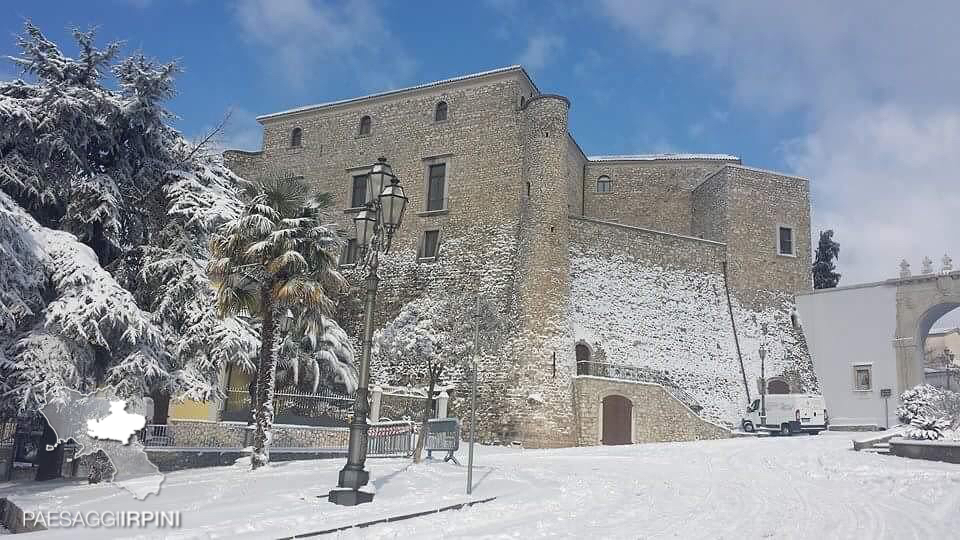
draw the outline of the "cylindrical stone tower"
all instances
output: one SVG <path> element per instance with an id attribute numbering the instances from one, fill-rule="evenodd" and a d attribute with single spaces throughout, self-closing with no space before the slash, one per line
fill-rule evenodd
<path id="1" fill-rule="evenodd" d="M 520 232 L 520 258 L 518 282 L 520 317 L 517 384 L 512 401 L 524 444 L 539 447 L 576 445 L 576 436 L 572 400 L 571 377 L 575 368 L 570 351 L 567 306 L 570 290 L 569 275 L 570 267 L 568 247 L 570 228 L 568 217 L 567 160 L 569 99 L 556 95 L 539 95 L 527 101 L 522 111 L 522 129 L 523 169 Z"/>

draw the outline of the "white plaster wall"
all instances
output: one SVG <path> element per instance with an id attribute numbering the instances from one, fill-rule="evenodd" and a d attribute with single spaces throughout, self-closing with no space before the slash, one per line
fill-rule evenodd
<path id="1" fill-rule="evenodd" d="M 816 374 L 819 380 L 832 425 L 887 425 L 884 416 L 884 401 L 879 394 L 882 388 L 893 389 L 888 404 L 889 426 L 897 425 L 895 410 L 898 406 L 896 360 L 893 339 L 896 333 L 896 286 L 880 284 L 834 289 L 797 295 L 796 303 Z M 853 365 L 860 363 L 873 363 L 873 388 L 869 391 L 854 391 Z"/>

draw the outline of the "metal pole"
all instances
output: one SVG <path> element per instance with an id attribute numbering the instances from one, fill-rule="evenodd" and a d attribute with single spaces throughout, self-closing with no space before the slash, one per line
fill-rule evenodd
<path id="1" fill-rule="evenodd" d="M 765 360 L 766 352 L 765 348 L 761 348 L 760 352 L 761 364 L 761 387 L 760 391 L 761 395 L 761 424 L 766 425 L 765 398 L 766 393 L 765 366 Z"/>
<path id="2" fill-rule="evenodd" d="M 472 476 L 474 452 L 474 445 L 476 437 L 476 409 L 477 387 L 477 360 L 479 345 L 479 293 L 476 298 L 475 315 L 475 327 L 473 363 L 471 391 L 471 431 L 468 454 L 467 495 L 472 494 Z"/>
<path id="3" fill-rule="evenodd" d="M 888 403 L 889 397 L 884 397 L 885 412 L 884 416 L 885 422 L 885 428 L 889 430 L 889 424 Z"/>
<path id="4" fill-rule="evenodd" d="M 379 243 L 376 238 L 372 241 L 368 272 L 365 280 L 366 288 L 363 348 L 359 370 L 359 378 L 354 405 L 354 414 L 350 427 L 347 465 L 340 471 L 338 488 L 329 493 L 329 501 L 340 505 L 351 506 L 372 501 L 373 493 L 358 490 L 369 482 L 369 472 L 364 469 L 367 450 L 368 433 L 369 427 L 367 418 L 370 408 L 368 398 L 369 369 L 373 332 L 376 295 L 379 281 L 377 274 L 378 266 Z"/>

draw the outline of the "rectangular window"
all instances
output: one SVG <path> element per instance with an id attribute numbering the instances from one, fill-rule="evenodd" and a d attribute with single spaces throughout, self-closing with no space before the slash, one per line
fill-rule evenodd
<path id="1" fill-rule="evenodd" d="M 872 365 L 854 365 L 854 389 L 857 391 L 868 391 L 872 390 Z"/>
<path id="2" fill-rule="evenodd" d="M 444 198 L 445 192 L 446 163 L 429 165 L 428 176 L 428 184 L 427 211 L 442 210 L 446 207 Z"/>
<path id="3" fill-rule="evenodd" d="M 780 226 L 778 230 L 778 253 L 782 255 L 794 255 L 794 251 L 793 228 Z"/>
<path id="4" fill-rule="evenodd" d="M 346 244 L 343 248 L 340 265 L 355 265 L 358 254 L 358 246 L 355 239 L 348 239 Z"/>
<path id="5" fill-rule="evenodd" d="M 366 202 L 366 191 L 367 175 L 354 175 L 352 181 L 351 208 L 356 208 L 363 207 Z"/>
<path id="6" fill-rule="evenodd" d="M 420 258 L 431 259 L 436 257 L 438 252 L 439 236 L 439 230 L 433 230 L 431 231 L 425 231 L 421 249 Z"/>

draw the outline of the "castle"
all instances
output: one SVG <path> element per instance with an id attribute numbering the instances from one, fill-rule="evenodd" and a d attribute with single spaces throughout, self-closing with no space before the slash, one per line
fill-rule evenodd
<path id="1" fill-rule="evenodd" d="M 510 333 L 501 350 L 481 357 L 479 373 L 479 432 L 485 440 L 516 441 L 538 447 L 723 437 L 722 425 L 736 425 L 749 392 L 756 396 L 760 372 L 759 345 L 767 346 L 766 373 L 772 391 L 806 391 L 818 388 L 793 312 L 793 293 L 810 289 L 810 205 L 807 179 L 745 166 L 737 156 L 710 154 L 586 156 L 568 130 L 569 98 L 541 92 L 522 66 L 512 66 L 422 85 L 260 116 L 264 144 L 261 152 L 225 151 L 226 164 L 249 179 L 276 169 L 302 176 L 332 197 L 337 223 L 352 235 L 352 220 L 365 198 L 362 176 L 379 156 L 386 156 L 405 188 L 410 203 L 391 252 L 381 264 L 381 291 L 376 318 L 381 325 L 393 318 L 404 303 L 426 295 L 440 298 L 454 290 L 481 295 L 509 319 Z M 342 260 L 349 269 L 356 251 L 349 239 Z M 372 365 L 374 380 L 390 378 Z"/>

